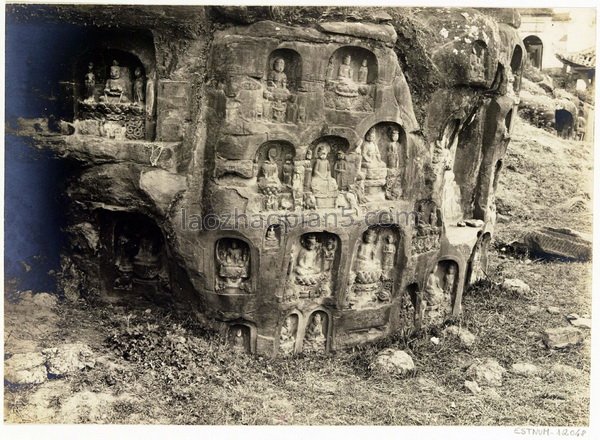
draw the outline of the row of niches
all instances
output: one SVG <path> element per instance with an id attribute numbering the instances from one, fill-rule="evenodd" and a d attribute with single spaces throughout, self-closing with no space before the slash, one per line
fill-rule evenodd
<path id="1" fill-rule="evenodd" d="M 87 58 L 87 62 L 77 66 L 77 82 L 75 88 L 76 100 L 76 130 L 79 134 L 100 136 L 120 140 L 126 139 L 139 140 L 147 138 L 147 120 L 153 118 L 154 90 L 154 82 L 147 78 L 145 67 L 136 56 L 123 51 L 113 50 L 106 50 L 90 54 Z"/>
<path id="2" fill-rule="evenodd" d="M 353 149 L 345 138 L 337 136 L 325 136 L 317 139 L 308 146 L 297 150 L 291 142 L 274 140 L 266 142 L 259 147 L 254 162 L 246 161 L 227 160 L 216 158 L 215 175 L 225 180 L 242 176 L 251 182 L 244 181 L 244 186 L 251 189 L 261 198 L 260 209 L 266 211 L 346 208 L 359 210 L 359 206 L 371 201 L 396 200 L 402 196 L 402 183 L 409 158 L 405 131 L 396 123 L 379 123 L 369 129 L 360 145 Z"/>
<path id="3" fill-rule="evenodd" d="M 303 74 L 302 58 L 297 51 L 288 48 L 275 50 L 269 55 L 265 74 L 260 80 L 249 77 L 240 76 L 216 83 L 217 100 L 215 105 L 217 114 L 224 116 L 227 122 L 232 123 L 241 118 L 250 121 L 257 121 L 298 124 L 307 122 L 315 99 L 310 96 L 314 86 L 304 79 Z M 336 50 L 329 61 L 325 75 L 323 103 L 325 108 L 353 112 L 370 112 L 374 111 L 378 67 L 377 58 L 370 50 L 354 46 L 347 46 Z"/>
<path id="4" fill-rule="evenodd" d="M 395 282 L 398 273 L 399 251 L 402 247 L 400 230 L 397 226 L 377 225 L 371 227 L 364 232 L 361 239 L 350 252 L 354 255 L 351 269 L 346 281 L 339 279 L 342 247 L 339 235 L 325 231 L 305 233 L 288 245 L 286 256 L 283 262 L 285 278 L 281 295 L 277 300 L 286 307 L 304 302 L 358 309 L 368 307 L 375 307 L 391 300 Z M 215 245 L 215 291 L 219 294 L 239 295 L 253 293 L 254 280 L 258 275 L 252 263 L 250 245 L 242 239 L 226 237 L 218 240 Z M 265 247 L 271 246 L 277 249 L 282 243 L 282 225 L 272 225 L 266 230 Z M 344 292 L 337 297 L 343 297 L 342 303 L 337 304 L 336 292 Z"/>

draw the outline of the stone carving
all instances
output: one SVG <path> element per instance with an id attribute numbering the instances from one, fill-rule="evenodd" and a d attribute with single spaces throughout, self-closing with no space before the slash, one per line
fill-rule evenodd
<path id="1" fill-rule="evenodd" d="M 487 50 L 486 46 L 484 42 L 477 40 L 473 45 L 471 51 L 469 55 L 470 75 L 470 80 L 477 82 L 486 81 L 486 76 L 485 59 Z"/>
<path id="2" fill-rule="evenodd" d="M 364 183 L 366 195 L 375 195 L 379 193 L 383 193 L 382 189 L 386 183 L 387 173 L 387 168 L 385 162 L 382 161 L 379 148 L 377 144 L 374 130 L 370 129 L 365 136 L 365 139 L 361 146 L 362 158 L 361 167 L 365 177 Z"/>
<path id="3" fill-rule="evenodd" d="M 229 342 L 233 350 L 239 353 L 250 353 L 250 332 L 248 327 L 244 325 L 233 325 L 229 331 Z"/>
<path id="4" fill-rule="evenodd" d="M 327 315 L 323 312 L 314 312 L 310 318 L 308 326 L 307 326 L 303 343 L 303 352 L 325 352 L 327 347 L 326 345 L 327 341 Z"/>
<path id="5" fill-rule="evenodd" d="M 426 201 L 418 204 L 417 211 L 415 217 L 415 227 L 412 239 L 412 254 L 419 254 L 439 249 L 440 245 L 440 239 L 442 231 L 438 224 L 437 207 L 431 202 Z"/>
<path id="6" fill-rule="evenodd" d="M 221 239 L 217 242 L 215 254 L 217 273 L 215 290 L 220 293 L 241 293 L 250 291 L 249 278 L 250 280 L 250 257 L 248 245 L 243 241 L 236 239 Z"/>
<path id="7" fill-rule="evenodd" d="M 457 280 L 457 267 L 455 262 L 451 261 L 440 261 L 428 276 L 425 286 L 423 295 L 422 312 L 429 323 L 434 324 L 439 324 L 451 313 L 455 297 Z"/>
<path id="8" fill-rule="evenodd" d="M 134 276 L 144 279 L 155 279 L 158 275 L 160 271 L 160 259 L 159 254 L 155 251 L 151 238 L 143 237 L 140 241 L 139 250 L 133 260 Z"/>
<path id="9" fill-rule="evenodd" d="M 289 187 L 293 186 L 292 185 L 292 179 L 294 170 L 293 157 L 291 154 L 287 154 L 285 158 L 285 161 L 282 168 L 283 168 L 283 184 Z"/>
<path id="10" fill-rule="evenodd" d="M 269 87 L 285 89 L 287 90 L 287 76 L 284 71 L 285 67 L 285 60 L 280 57 L 274 59 L 273 68 L 269 75 L 268 82 Z"/>
<path id="11" fill-rule="evenodd" d="M 279 239 L 281 229 L 280 225 L 270 225 L 267 230 L 265 237 L 265 248 L 279 248 L 280 238 Z"/>
<path id="12" fill-rule="evenodd" d="M 338 261 L 338 238 L 334 234 L 324 233 L 306 233 L 300 239 L 300 245 L 293 248 L 290 254 L 290 259 L 287 271 L 287 278 L 282 301 L 287 302 L 293 302 L 297 300 L 306 298 L 315 299 L 330 297 L 332 293 L 334 278 Z"/>
<path id="13" fill-rule="evenodd" d="M 298 315 L 292 314 L 287 316 L 281 328 L 280 334 L 279 345 L 280 349 L 283 353 L 288 355 L 293 353 L 295 349 L 296 340 L 298 327 Z"/>
<path id="14" fill-rule="evenodd" d="M 96 79 L 93 70 L 94 65 L 90 62 L 88 65 L 88 71 L 85 76 L 84 80 L 85 88 L 85 100 L 88 102 L 95 102 L 96 88 Z"/>
<path id="15" fill-rule="evenodd" d="M 335 207 L 335 199 L 338 193 L 338 188 L 336 180 L 332 177 L 331 173 L 329 160 L 327 158 L 330 147 L 324 143 L 317 146 L 317 157 L 314 163 L 311 179 L 311 189 L 316 199 L 316 203 L 317 207 L 326 207 L 331 208 Z"/>
<path id="16" fill-rule="evenodd" d="M 133 89 L 133 95 L 134 103 L 142 105 L 145 101 L 144 96 L 145 87 L 144 80 L 141 69 L 137 67 L 134 72 L 135 77 Z"/>
<path id="17" fill-rule="evenodd" d="M 374 59 L 373 54 L 366 49 L 347 47 L 336 51 L 330 60 L 327 70 L 327 77 L 328 81 L 326 85 L 325 102 L 326 107 L 338 110 L 368 112 L 373 111 L 374 101 L 374 87 L 370 82 L 369 73 L 370 75 L 369 59 L 366 54 L 372 59 Z M 360 60 L 358 65 L 354 59 Z M 335 67 L 337 64 L 337 71 Z"/>
<path id="18" fill-rule="evenodd" d="M 350 178 L 350 174 L 348 168 L 348 164 L 346 160 L 346 154 L 342 151 L 338 151 L 336 161 L 334 167 L 334 174 L 337 185 L 339 189 L 343 191 L 347 191 L 351 183 Z"/>
<path id="19" fill-rule="evenodd" d="M 130 92 L 127 88 L 127 83 L 121 75 L 121 68 L 116 60 L 113 60 L 113 64 L 110 68 L 110 77 L 106 82 L 104 90 L 104 95 L 99 99 L 111 103 L 128 103 L 130 100 Z"/>
<path id="20" fill-rule="evenodd" d="M 115 252 L 116 256 L 115 266 L 119 274 L 114 282 L 114 288 L 118 290 L 131 290 L 132 286 L 132 278 L 134 269 L 133 262 L 133 257 L 136 253 L 136 246 L 132 239 L 124 234 L 120 234 L 117 239 Z"/>
<path id="21" fill-rule="evenodd" d="M 348 303 L 350 307 L 361 308 L 381 302 L 390 301 L 394 275 L 396 249 L 396 232 L 388 227 L 377 226 L 367 229 L 363 234 L 362 239 L 358 247 L 351 276 L 354 281 L 348 292 Z"/>

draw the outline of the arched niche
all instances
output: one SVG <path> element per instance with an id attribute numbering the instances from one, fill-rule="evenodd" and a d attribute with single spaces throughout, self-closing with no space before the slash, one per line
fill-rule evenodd
<path id="1" fill-rule="evenodd" d="M 574 118 L 572 113 L 565 109 L 559 109 L 555 111 L 555 126 L 557 133 L 559 137 L 567 139 L 571 137 L 573 131 L 574 123 Z"/>
<path id="2" fill-rule="evenodd" d="M 489 53 L 487 45 L 483 40 L 475 40 L 472 44 L 469 58 L 470 80 L 473 82 L 485 82 L 488 76 Z"/>
<path id="3" fill-rule="evenodd" d="M 241 353 L 252 353 L 254 350 L 255 328 L 253 324 L 243 321 L 238 321 L 230 324 L 227 333 L 227 341 L 234 351 Z"/>
<path id="4" fill-rule="evenodd" d="M 283 297 L 283 302 L 290 303 L 309 298 L 315 301 L 320 301 L 332 298 L 337 289 L 337 280 L 341 258 L 341 241 L 338 235 L 326 231 L 307 232 L 288 241 L 289 245 L 286 253 L 288 257 L 284 260 L 285 286 Z"/>
<path id="5" fill-rule="evenodd" d="M 294 145 L 290 142 L 281 140 L 272 140 L 264 143 L 258 148 L 255 159 L 257 166 L 258 174 L 258 178 L 265 177 L 269 178 L 276 176 L 282 185 L 289 180 L 290 184 L 293 171 L 293 165 L 296 152 Z"/>
<path id="6" fill-rule="evenodd" d="M 534 35 L 528 35 L 523 41 L 524 46 L 527 53 L 530 64 L 535 68 L 542 69 L 543 51 L 543 42 L 538 36 Z"/>
<path id="7" fill-rule="evenodd" d="M 271 249 L 275 250 L 279 249 L 281 241 L 283 234 L 283 230 L 284 226 L 278 223 L 276 224 L 272 224 L 268 225 L 265 233 L 264 244 L 264 249 Z"/>
<path id="8" fill-rule="evenodd" d="M 238 238 L 228 237 L 219 238 L 215 243 L 214 255 L 215 279 L 215 291 L 220 294 L 239 294 L 250 293 L 252 289 L 251 281 L 252 277 L 251 253 L 249 244 L 245 241 Z"/>
<path id="9" fill-rule="evenodd" d="M 374 142 L 378 148 L 381 160 L 387 168 L 400 168 L 406 165 L 405 160 L 407 157 L 407 138 L 405 130 L 398 124 L 394 122 L 383 121 L 376 124 L 368 129 L 363 138 L 363 146 L 367 138 L 368 133 L 374 135 Z M 364 156 L 365 152 L 363 149 L 362 153 Z"/>
<path id="10" fill-rule="evenodd" d="M 289 90 L 294 91 L 301 87 L 302 75 L 302 57 L 297 51 L 287 48 L 279 48 L 271 52 L 268 58 L 266 74 L 267 83 L 269 86 L 273 82 L 280 82 L 282 77 L 277 65 L 277 64 L 281 62 L 276 60 L 283 60 L 283 72 L 285 75 L 286 85 Z"/>
<path id="11" fill-rule="evenodd" d="M 349 80 L 357 84 L 375 84 L 379 76 L 379 71 L 378 60 L 374 53 L 367 49 L 356 46 L 345 46 L 336 50 L 330 58 L 327 70 L 326 81 Z"/>
<path id="12" fill-rule="evenodd" d="M 523 51 L 520 45 L 516 45 L 513 51 L 510 64 L 512 73 L 514 77 L 513 86 L 513 90 L 517 93 L 520 89 L 521 79 L 523 59 Z"/>
<path id="13" fill-rule="evenodd" d="M 302 352 L 322 353 L 326 352 L 328 348 L 328 340 L 329 328 L 331 324 L 331 320 L 329 314 L 323 310 L 318 309 L 311 313 L 308 318 L 305 329 L 302 346 Z"/>
<path id="14" fill-rule="evenodd" d="M 343 190 L 348 189 L 349 185 L 353 183 L 357 172 L 357 161 L 352 157 L 348 155 L 350 145 L 347 139 L 339 136 L 331 135 L 326 135 L 314 140 L 309 146 L 310 170 L 312 171 L 322 152 L 326 154 L 326 158 L 329 163 L 330 175 L 335 178 L 338 185 L 338 189 Z M 310 188 L 311 175 L 305 178 L 305 185 Z"/>
<path id="15" fill-rule="evenodd" d="M 355 309 L 370 307 L 374 305 L 391 301 L 396 280 L 401 274 L 400 251 L 403 247 L 402 238 L 399 227 L 393 224 L 377 224 L 371 226 L 364 231 L 354 250 L 354 257 L 352 263 L 352 276 L 349 281 L 353 283 L 348 292 L 348 303 Z"/>
<path id="16" fill-rule="evenodd" d="M 154 220 L 142 214 L 101 210 L 98 217 L 100 224 L 101 238 L 105 245 L 101 247 L 107 251 L 103 256 L 103 273 L 108 284 L 115 290 L 132 290 L 136 281 L 152 283 L 157 287 L 164 281 L 168 281 L 168 274 L 166 270 L 167 260 L 167 253 L 163 233 Z"/>
<path id="17" fill-rule="evenodd" d="M 444 317 L 450 315 L 454 309 L 456 301 L 458 289 L 460 282 L 459 266 L 456 261 L 449 259 L 441 259 L 435 265 L 432 270 L 428 273 L 423 294 L 423 314 L 427 316 L 431 322 L 436 323 L 443 321 Z"/>
<path id="18" fill-rule="evenodd" d="M 281 325 L 279 333 L 279 351 L 286 355 L 290 355 L 294 353 L 296 349 L 300 320 L 300 315 L 296 311 L 286 316 Z"/>

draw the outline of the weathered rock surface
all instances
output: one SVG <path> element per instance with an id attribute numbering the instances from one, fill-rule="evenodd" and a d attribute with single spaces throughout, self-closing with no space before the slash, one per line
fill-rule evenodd
<path id="1" fill-rule="evenodd" d="M 586 261 L 591 259 L 592 251 L 592 243 L 591 238 L 581 233 L 571 229 L 565 228 L 554 228 L 546 227 L 529 233 L 522 239 L 532 254 L 544 257 L 553 257 Z"/>
<path id="2" fill-rule="evenodd" d="M 570 323 L 572 326 L 580 328 L 591 329 L 592 324 L 592 320 L 588 318 L 581 317 L 578 315 L 573 313 L 566 316 L 567 319 Z"/>
<path id="3" fill-rule="evenodd" d="M 461 345 L 468 347 L 472 346 L 476 340 L 476 336 L 468 330 L 464 328 L 460 328 L 457 326 L 450 326 L 444 329 L 444 334 L 447 335 L 457 337 L 460 341 Z"/>
<path id="4" fill-rule="evenodd" d="M 579 377 L 585 373 L 581 370 L 567 365 L 561 364 L 554 364 L 551 366 L 551 370 L 553 373 L 567 376 L 572 377 Z"/>
<path id="5" fill-rule="evenodd" d="M 528 363 L 516 363 L 511 366 L 511 372 L 517 375 L 529 377 L 538 375 L 540 372 L 540 368 L 532 364 Z"/>
<path id="6" fill-rule="evenodd" d="M 520 295 L 524 295 L 529 294 L 531 290 L 528 284 L 523 281 L 519 279 L 505 279 L 501 286 L 504 291 Z"/>
<path id="7" fill-rule="evenodd" d="M 546 309 L 547 312 L 554 315 L 560 314 L 561 312 L 559 308 L 555 306 L 548 306 Z"/>
<path id="8" fill-rule="evenodd" d="M 479 384 L 486 386 L 501 386 L 502 384 L 503 375 L 507 370 L 499 364 L 497 360 L 491 358 L 487 358 L 482 361 L 476 361 L 468 368 L 466 373 L 468 378 L 475 380 Z"/>
<path id="9" fill-rule="evenodd" d="M 47 358 L 47 366 L 49 374 L 60 376 L 75 372 L 88 367 L 92 368 L 95 364 L 94 354 L 87 345 L 79 343 L 74 344 L 67 344 L 57 347 L 46 349 L 42 352 Z"/>
<path id="10" fill-rule="evenodd" d="M 476 381 L 473 381 L 465 380 L 464 385 L 465 388 L 473 394 L 475 395 L 480 393 L 481 389 Z"/>
<path id="11" fill-rule="evenodd" d="M 483 220 L 477 219 L 470 219 L 465 221 L 466 226 L 477 228 L 479 228 L 483 226 L 485 224 Z"/>
<path id="12" fill-rule="evenodd" d="M 556 328 L 552 328 L 544 330 L 543 337 L 544 344 L 549 348 L 564 348 L 579 344 L 583 341 L 583 335 L 581 331 L 572 327 L 560 327 Z"/>
<path id="13" fill-rule="evenodd" d="M 370 366 L 372 372 L 385 375 L 395 375 L 402 376 L 415 369 L 415 366 L 411 356 L 404 351 L 396 349 L 389 348 L 380 352 Z"/>
<path id="14" fill-rule="evenodd" d="M 21 385 L 30 384 L 40 384 L 46 381 L 47 377 L 47 373 L 45 365 L 46 358 L 40 353 L 25 353 L 23 354 L 15 354 L 7 360 L 5 362 L 5 380 L 13 384 Z"/>

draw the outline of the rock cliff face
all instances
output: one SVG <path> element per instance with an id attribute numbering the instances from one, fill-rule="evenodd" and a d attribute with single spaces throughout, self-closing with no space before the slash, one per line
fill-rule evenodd
<path id="1" fill-rule="evenodd" d="M 520 85 L 523 50 L 517 33 L 518 15 L 511 10 L 470 10 L 414 8 L 369 8 L 94 6 L 8 6 L 8 14 L 27 24 L 63 23 L 79 27 L 79 38 L 63 46 L 64 73 L 60 87 L 61 113 L 50 121 L 21 120 L 16 133 L 81 164 L 68 190 L 72 203 L 71 247 L 65 250 L 65 276 L 79 277 L 106 296 L 125 296 L 135 290 L 154 300 L 192 308 L 219 325 L 236 349 L 270 354 L 334 350 L 380 338 L 397 329 L 428 325 L 460 313 L 464 287 L 482 276 L 495 219 L 494 192 L 509 138 Z"/>

